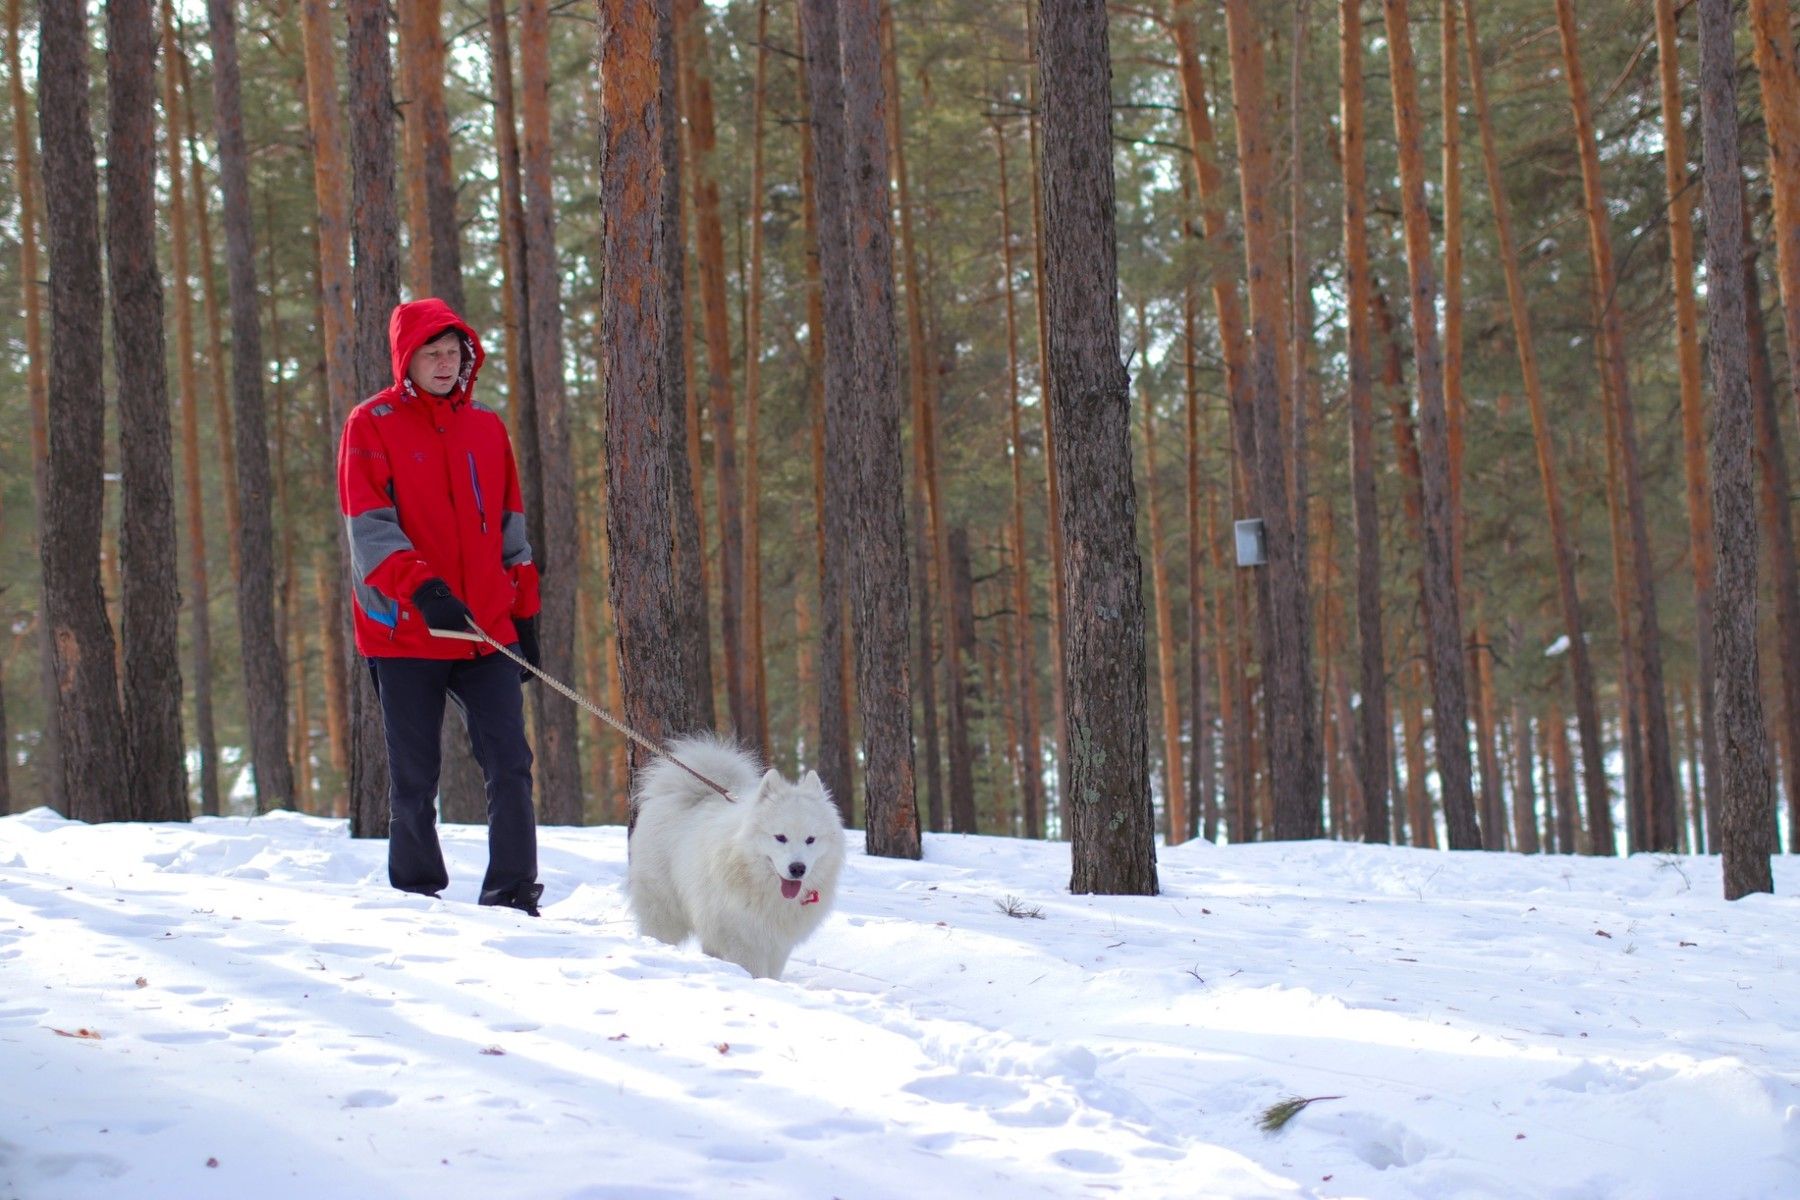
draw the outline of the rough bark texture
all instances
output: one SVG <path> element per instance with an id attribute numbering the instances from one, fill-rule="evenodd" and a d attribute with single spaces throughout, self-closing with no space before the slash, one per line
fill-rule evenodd
<path id="1" fill-rule="evenodd" d="M 1289 472 L 1282 428 L 1284 302 L 1272 196 L 1273 171 L 1260 36 L 1248 0 L 1227 0 L 1226 9 L 1240 165 L 1240 186 L 1250 298 L 1249 393 L 1254 425 L 1255 458 L 1251 491 L 1265 530 L 1270 618 L 1262 622 L 1263 674 L 1270 728 L 1266 747 L 1274 804 L 1273 836 L 1278 839 L 1314 838 L 1321 833 L 1322 768 L 1311 632 L 1312 621 L 1305 548 L 1290 505 Z"/>
<path id="2" fill-rule="evenodd" d="M 1712 486 L 1718 581 L 1714 613 L 1721 762 L 1720 791 L 1724 894 L 1729 901 L 1754 892 L 1772 892 L 1773 801 L 1761 697 L 1756 626 L 1757 531 L 1752 476 L 1752 399 L 1749 389 L 1745 298 L 1742 286 L 1743 234 L 1732 9 L 1730 0 L 1700 0 L 1701 104 L 1706 204 L 1706 263 L 1709 282 L 1708 343 L 1714 396 Z"/>
<path id="3" fill-rule="evenodd" d="M 1390 77 L 1402 179 L 1402 202 L 1413 321 L 1414 358 L 1419 405 L 1423 499 L 1425 506 L 1422 573 L 1436 747 L 1442 800 L 1450 849 L 1477 849 L 1483 846 L 1472 793 L 1468 735 L 1468 699 L 1462 642 L 1460 605 L 1454 578 L 1450 449 L 1437 333 L 1436 284 L 1425 199 L 1418 95 L 1405 0 L 1383 0 L 1390 54 Z"/>
<path id="4" fill-rule="evenodd" d="M 854 806 L 850 700 L 845 679 L 851 633 L 845 626 L 850 487 L 845 410 L 855 370 L 849 312 L 848 236 L 844 218 L 844 126 L 835 6 L 804 0 L 798 6 L 805 52 L 804 89 L 807 118 L 803 132 L 804 182 L 814 225 L 812 233 L 820 306 L 808 330 L 816 353 L 815 484 L 820 530 L 819 547 L 820 740 L 817 770 L 848 823 Z"/>
<path id="5" fill-rule="evenodd" d="M 743 626 L 746 677 L 744 681 L 749 742 L 768 756 L 771 751 L 768 712 L 762 585 L 760 437 L 764 299 L 765 111 L 767 106 L 768 0 L 758 0 L 752 123 L 753 127 L 750 214 L 751 237 L 743 328 L 745 433 L 743 489 L 744 493 L 744 609 Z"/>
<path id="6" fill-rule="evenodd" d="M 574 674 L 575 593 L 579 583 L 574 476 L 564 384 L 562 313 L 551 178 L 550 77 L 547 0 L 525 0 L 520 12 L 525 226 L 537 439 L 542 461 L 543 542 L 532 547 L 541 575 L 542 612 L 539 627 L 543 671 L 564 681 Z M 539 811 L 547 824 L 580 824 L 584 819 L 583 783 L 579 767 L 577 707 L 540 701 L 535 710 Z"/>
<path id="7" fill-rule="evenodd" d="M 945 580 L 945 607 L 948 618 L 946 649 L 961 668 L 949 677 L 948 701 L 950 713 L 951 738 L 949 747 L 950 813 L 952 832 L 980 833 L 974 794 L 971 726 L 976 702 L 972 572 L 967 530 L 959 526 L 948 533 L 948 570 Z"/>
<path id="8" fill-rule="evenodd" d="M 1600 354 L 1616 426 L 1618 466 L 1629 533 L 1630 588 L 1637 610 L 1634 672 L 1645 746 L 1645 792 L 1649 818 L 1644 849 L 1673 851 L 1676 841 L 1676 795 L 1664 689 L 1660 625 L 1656 607 L 1655 564 L 1651 553 L 1639 461 L 1622 316 L 1614 300 L 1616 282 L 1597 142 L 1578 49 L 1573 0 L 1555 0 L 1580 154 L 1596 308 L 1599 313 Z"/>
<path id="9" fill-rule="evenodd" d="M 104 304 L 95 160 L 89 116 L 88 40 L 83 5 L 77 0 L 48 0 L 40 5 L 39 82 L 38 93 L 45 193 L 58 201 L 47 205 L 50 335 L 48 390 L 49 447 L 40 549 L 44 578 L 46 618 L 53 631 L 68 818 L 87 821 L 129 819 L 124 729 L 119 704 L 113 637 L 100 578 L 101 533 L 103 520 L 104 395 L 101 354 Z"/>
<path id="10" fill-rule="evenodd" d="M 1040 10 L 1037 49 L 1039 92 L 1045 111 L 1059 116 L 1045 123 L 1042 154 L 1049 391 L 1061 500 L 1054 514 L 1066 552 L 1064 679 L 1069 730 L 1068 780 L 1074 893 L 1155 895 L 1158 890 L 1148 763 L 1144 613 L 1129 430 L 1130 380 L 1120 359 L 1108 29 L 1105 7 L 1093 0 L 1052 0 Z"/>
<path id="11" fill-rule="evenodd" d="M 1186 572 L 1188 587 L 1189 755 L 1187 823 L 1183 836 L 1216 839 L 1218 820 L 1215 744 L 1207 704 L 1206 663 L 1206 588 L 1203 565 L 1209 522 L 1205 519 L 1200 449 L 1203 443 L 1196 331 L 1198 301 L 1191 282 L 1183 293 L 1183 382 L 1185 425 L 1185 490 L 1187 531 Z"/>
<path id="12" fill-rule="evenodd" d="M 661 386 L 667 397 L 670 495 L 675 581 L 675 638 L 680 648 L 686 709 L 696 728 L 712 728 L 716 724 L 701 507 L 689 445 L 689 387 L 686 350 L 686 279 L 680 132 L 673 4 L 657 3 L 658 19 L 668 27 L 659 30 L 657 46 L 661 76 L 660 98 L 662 182 L 658 235 L 662 241 Z"/>
<path id="13" fill-rule="evenodd" d="M 912 720 L 907 614 L 910 609 L 901 478 L 903 467 L 893 295 L 893 258 L 889 195 L 889 166 L 877 1 L 845 0 L 839 7 L 839 69 L 843 87 L 844 155 L 843 217 L 848 241 L 849 294 L 855 374 L 844 411 L 851 438 L 852 483 L 856 496 L 850 531 L 851 594 L 856 636 L 857 687 L 867 768 L 865 814 L 869 852 L 880 856 L 918 858 L 920 841 L 912 759 Z M 822 205 L 822 219 L 831 220 L 830 209 Z"/>
<path id="14" fill-rule="evenodd" d="M 106 241 L 118 399 L 121 486 L 121 630 L 129 812 L 138 820 L 187 820 L 188 812 L 181 716 L 180 612 L 171 431 L 164 348 L 163 290 L 157 260 L 155 95 L 156 31 L 150 0 L 115 0 L 106 7 L 108 108 Z"/>
<path id="15" fill-rule="evenodd" d="M 1356 747 L 1357 773 L 1364 801 L 1363 840 L 1384 843 L 1391 839 L 1388 768 L 1390 729 L 1382 616 L 1380 518 L 1375 480 L 1372 359 L 1370 322 L 1372 317 L 1367 217 L 1361 0 L 1340 0 L 1341 158 L 1344 182 L 1344 231 L 1349 373 L 1348 404 L 1351 450 L 1352 500 L 1355 540 L 1360 705 Z"/>
<path id="16" fill-rule="evenodd" d="M 351 237 L 353 256 L 352 292 L 354 317 L 355 397 L 367 397 L 393 383 L 387 336 L 388 317 L 399 296 L 398 214 L 394 183 L 392 86 L 386 8 L 382 0 L 348 0 L 347 71 L 352 182 Z M 350 825 L 353 837 L 386 837 L 388 832 L 387 765 L 379 703 L 362 660 L 349 650 L 351 744 L 349 794 Z"/>
<path id="17" fill-rule="evenodd" d="M 266 424 L 255 256 L 237 55 L 235 0 L 209 0 L 209 36 L 213 57 L 213 81 L 226 240 L 232 343 L 232 389 L 240 512 L 239 555 L 243 568 L 238 584 L 238 618 L 258 812 L 294 806 L 293 772 L 286 745 L 287 719 L 286 670 L 275 621 L 271 475 Z"/>
<path id="18" fill-rule="evenodd" d="M 35 512 L 45 512 L 48 439 L 46 363 L 42 337 L 36 183 L 36 156 L 32 145 L 31 104 L 25 87 L 20 54 L 20 1 L 7 0 L 6 54 L 12 112 L 15 183 L 19 198 L 20 277 L 22 281 L 26 352 L 25 370 L 31 415 L 32 483 Z M 42 581 L 40 576 L 37 630 L 40 693 L 43 705 L 43 741 L 30 757 L 41 793 L 39 802 L 66 813 L 59 706 L 52 626 L 45 616 Z M 41 553 L 35 526 L 31 545 L 34 553 Z"/>
<path id="19" fill-rule="evenodd" d="M 657 41 L 671 33 L 667 0 L 604 0 L 600 7 L 601 169 L 605 280 L 601 324 L 607 330 L 601 367 L 606 406 L 607 527 L 611 561 L 610 596 L 616 624 L 625 721 L 654 740 L 694 728 L 681 646 L 667 635 L 675 616 L 670 478 L 669 410 L 682 399 L 669 393 L 661 374 L 664 362 L 662 282 L 665 277 L 661 231 L 664 161 L 662 89 L 675 84 L 663 76 Z"/>
<path id="20" fill-rule="evenodd" d="M 197 374 L 186 181 L 180 133 L 182 104 L 177 71 L 171 68 L 178 54 L 172 0 L 163 0 L 162 4 L 164 69 L 163 99 L 166 127 L 166 162 L 170 190 L 169 215 L 176 332 L 176 355 L 180 401 L 189 565 L 190 640 L 193 657 L 193 686 L 202 814 L 219 815 L 221 802 L 213 697 L 212 634 L 206 528 L 206 504 L 202 488 L 199 430 L 199 388 Z"/>
<path id="21" fill-rule="evenodd" d="M 1157 636 L 1157 665 L 1164 766 L 1164 843 L 1171 846 L 1184 840 L 1187 822 L 1186 812 L 1187 794 L 1182 748 L 1179 685 L 1177 681 L 1173 604 L 1165 561 L 1165 523 L 1156 491 L 1157 427 L 1154 398 L 1140 377 L 1140 390 L 1143 409 L 1145 496 L 1150 536 L 1152 597 Z M 1138 313 L 1138 346 L 1148 345 L 1148 329 L 1141 307 Z"/>
<path id="22" fill-rule="evenodd" d="M 454 169 L 444 85 L 447 72 L 446 47 L 442 29 L 442 0 L 417 0 L 417 15 L 419 87 L 413 98 L 418 107 L 423 144 L 426 186 L 426 212 L 423 226 L 428 236 L 428 279 L 431 292 L 460 312 L 464 309 L 459 227 L 456 207 L 457 175 Z"/>
<path id="23" fill-rule="evenodd" d="M 1763 104 L 1763 116 L 1769 147 L 1768 175 L 1772 186 L 1777 267 L 1785 335 L 1791 359 L 1800 360 L 1800 279 L 1800 72 L 1788 0 L 1747 0 L 1753 35 L 1754 58 Z M 1800 371 L 1790 371 L 1789 385 L 1800 405 Z"/>
<path id="24" fill-rule="evenodd" d="M 1473 0 L 1462 0 L 1472 89 L 1481 140 L 1484 168 L 1493 210 L 1522 380 L 1532 423 L 1534 445 L 1546 507 L 1564 629 L 1570 644 L 1569 657 L 1582 756 L 1584 793 L 1592 826 L 1605 832 L 1599 852 L 1610 853 L 1611 837 L 1610 799 L 1593 667 L 1587 643 L 1576 576 L 1574 552 L 1562 501 L 1552 435 L 1547 416 L 1529 313 L 1491 119 Z"/>

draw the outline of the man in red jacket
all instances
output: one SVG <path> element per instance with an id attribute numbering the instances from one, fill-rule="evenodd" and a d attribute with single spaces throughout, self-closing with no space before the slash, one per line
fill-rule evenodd
<path id="1" fill-rule="evenodd" d="M 538 579 L 526 533 L 517 469 L 506 429 L 498 415 L 471 398 L 485 354 L 473 329 L 441 300 L 425 299 L 396 306 L 388 327 L 395 383 L 357 406 L 346 421 L 338 457 L 339 501 L 351 544 L 356 649 L 368 659 L 381 704 L 390 773 L 389 876 L 395 888 L 436 896 L 449 882 L 434 822 L 446 696 L 457 703 L 487 783 L 489 862 L 479 901 L 537 914 L 538 885 L 530 751 L 524 731 L 521 674 L 517 666 L 482 642 L 441 637 L 478 628 L 537 664 Z"/>

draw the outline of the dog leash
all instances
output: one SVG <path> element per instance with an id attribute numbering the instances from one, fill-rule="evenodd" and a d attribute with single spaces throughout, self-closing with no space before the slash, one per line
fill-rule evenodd
<path id="1" fill-rule="evenodd" d="M 736 802 L 727 789 L 671 754 L 662 746 L 601 709 L 584 697 L 490 636 L 469 617 L 470 635 L 446 630 L 432 630 L 433 635 L 460 640 L 477 640 L 486 644 L 538 678 L 653 755 L 663 757 L 730 802 Z"/>

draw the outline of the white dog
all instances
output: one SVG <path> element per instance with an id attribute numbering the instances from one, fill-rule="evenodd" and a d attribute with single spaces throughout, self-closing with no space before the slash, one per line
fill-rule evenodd
<path id="1" fill-rule="evenodd" d="M 734 799 L 727 801 L 666 757 L 657 757 L 637 774 L 632 799 L 637 821 L 630 840 L 627 883 L 631 909 L 642 932 L 671 945 L 697 934 L 704 953 L 738 964 L 756 978 L 779 978 L 792 949 L 816 930 L 831 906 L 846 850 L 840 813 L 814 771 L 791 785 L 773 768 L 765 773 L 755 757 L 726 739 L 703 734 L 675 740 L 667 753 L 728 790 Z"/>

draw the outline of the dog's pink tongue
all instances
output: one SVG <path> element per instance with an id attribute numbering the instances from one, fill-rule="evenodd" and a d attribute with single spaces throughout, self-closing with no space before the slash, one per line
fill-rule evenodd
<path id="1" fill-rule="evenodd" d="M 799 895 L 801 888 L 801 881 L 792 879 L 783 879 L 780 883 L 781 893 L 785 899 L 794 899 Z"/>

